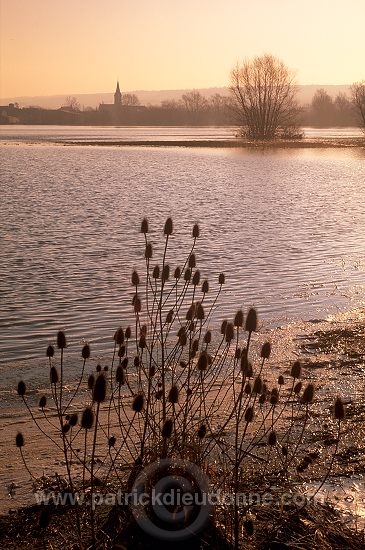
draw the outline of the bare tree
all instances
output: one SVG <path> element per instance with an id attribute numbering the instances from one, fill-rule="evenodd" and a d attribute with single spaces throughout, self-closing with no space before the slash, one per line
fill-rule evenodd
<path id="1" fill-rule="evenodd" d="M 124 93 L 122 96 L 122 105 L 125 106 L 139 106 L 140 104 L 140 102 L 136 94 Z"/>
<path id="2" fill-rule="evenodd" d="M 353 84 L 351 88 L 352 101 L 357 113 L 358 117 L 359 123 L 365 134 L 365 81 L 361 81 Z"/>
<path id="3" fill-rule="evenodd" d="M 65 99 L 65 105 L 63 106 L 72 111 L 79 111 L 81 110 L 81 106 L 79 102 L 75 96 L 67 96 Z"/>
<path id="4" fill-rule="evenodd" d="M 271 55 L 265 55 L 256 57 L 251 60 L 245 60 L 241 66 L 237 65 L 231 72 L 231 79 L 232 107 L 235 115 L 236 121 L 242 128 L 242 134 L 252 139 L 261 140 L 268 140 L 281 136 L 298 137 L 298 118 L 300 110 L 295 99 L 296 91 L 293 72 L 285 66 L 283 62 Z"/>
<path id="5" fill-rule="evenodd" d="M 201 112 L 206 110 L 208 106 L 208 102 L 206 98 L 197 90 L 192 91 L 182 95 L 182 100 L 184 107 L 188 112 L 195 113 Z"/>
<path id="6" fill-rule="evenodd" d="M 331 126 L 334 121 L 335 111 L 335 107 L 332 98 L 325 89 L 322 88 L 317 90 L 312 99 L 311 108 L 316 127 L 317 126 L 322 127 Z"/>

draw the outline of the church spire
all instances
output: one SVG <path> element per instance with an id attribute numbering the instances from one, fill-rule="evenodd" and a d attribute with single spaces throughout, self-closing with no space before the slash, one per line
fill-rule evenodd
<path id="1" fill-rule="evenodd" d="M 122 103 L 122 96 L 119 85 L 119 79 L 117 82 L 116 90 L 114 94 L 114 104 L 116 107 L 120 107 Z"/>

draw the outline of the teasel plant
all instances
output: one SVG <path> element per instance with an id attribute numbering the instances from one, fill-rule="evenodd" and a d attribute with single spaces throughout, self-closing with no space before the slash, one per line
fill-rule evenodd
<path id="1" fill-rule="evenodd" d="M 56 411 L 55 418 L 47 407 L 47 396 L 41 396 L 37 413 L 27 403 L 25 382 L 19 381 L 18 393 L 38 429 L 64 458 L 66 488 L 74 498 L 79 490 L 91 496 L 96 492 L 113 492 L 131 487 L 141 471 L 150 464 L 167 458 L 191 461 L 208 475 L 215 491 L 222 490 L 237 496 L 251 486 L 263 495 L 278 479 L 288 490 L 318 459 L 320 450 L 304 451 L 303 446 L 315 392 L 313 384 L 303 385 L 301 364 L 297 361 L 291 365 L 290 374 L 275 378 L 270 362 L 271 342 L 258 343 L 259 319 L 255 308 L 238 309 L 231 318 L 222 321 L 218 330 L 212 330 L 217 324 L 215 312 L 226 282 L 225 273 L 218 274 L 216 281 L 209 282 L 198 267 L 199 224 L 193 226 L 190 245 L 180 264 L 176 265 L 176 250 L 173 219 L 168 218 L 164 226 L 160 256 L 157 260 L 147 218 L 142 220 L 140 231 L 144 250 L 142 267 L 131 273 L 131 316 L 126 324 L 115 329 L 110 359 L 107 365 L 90 369 L 93 361 L 89 343 L 82 346 L 80 375 L 73 390 L 66 390 L 67 372 L 65 365 L 67 342 L 64 332 L 60 331 L 56 337 L 58 353 L 51 344 L 46 350 L 49 366 L 50 398 Z M 220 516 L 219 523 L 228 541 L 238 550 L 244 538 L 254 536 L 253 506 L 234 498 L 233 506 L 218 505 L 216 513 Z M 103 534 L 96 512 L 89 501 L 87 525 L 75 500 L 76 536 L 80 548 L 96 548 Z M 338 421 L 338 441 L 344 415 L 337 399 L 334 412 Z M 24 438 L 18 433 L 16 440 L 24 464 L 28 468 L 23 452 Z"/>

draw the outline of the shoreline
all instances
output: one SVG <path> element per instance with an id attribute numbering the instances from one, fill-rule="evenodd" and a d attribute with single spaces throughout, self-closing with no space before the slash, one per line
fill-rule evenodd
<path id="1" fill-rule="evenodd" d="M 260 149 L 313 148 L 365 148 L 365 138 L 327 138 L 315 140 L 288 140 L 266 141 L 248 141 L 236 139 L 224 140 L 149 140 L 129 140 L 107 141 L 98 140 L 92 141 L 54 141 L 55 144 L 67 146 L 106 146 L 129 147 L 161 147 L 210 148 Z"/>
<path id="2" fill-rule="evenodd" d="M 337 394 L 341 395 L 347 409 L 348 422 L 345 438 L 339 450 L 339 458 L 328 481 L 326 492 L 331 492 L 337 505 L 344 513 L 346 508 L 355 514 L 356 505 L 361 522 L 365 522 L 365 507 L 359 502 L 349 506 L 345 496 L 346 492 L 356 499 L 364 496 L 361 491 L 357 496 L 352 493 L 351 484 L 361 484 L 365 471 L 365 448 L 362 443 L 365 436 L 364 426 L 365 412 L 364 398 L 365 364 L 365 355 L 362 344 L 365 333 L 365 308 L 359 307 L 328 318 L 293 323 L 274 329 L 262 328 L 255 334 L 253 350 L 259 349 L 263 341 L 269 340 L 272 344 L 271 366 L 267 374 L 274 379 L 281 373 L 288 378 L 292 361 L 300 360 L 303 371 L 302 381 L 312 382 L 316 386 L 317 404 L 313 414 L 313 422 L 317 418 L 319 431 L 323 414 L 327 418 Z M 9 379 L 3 392 L 2 422 L 0 428 L 2 458 L 0 462 L 1 477 L 0 506 L 0 516 L 8 515 L 10 510 L 16 510 L 34 504 L 30 481 L 18 455 L 9 465 L 7 460 L 9 449 L 15 449 L 14 435 L 19 427 L 25 434 L 27 440 L 33 442 L 26 450 L 27 461 L 32 471 L 42 470 L 43 474 L 50 474 L 62 466 L 48 443 L 38 432 L 18 397 L 16 389 L 18 380 L 22 378 L 29 382 L 29 404 L 34 408 L 41 394 L 47 391 L 47 358 L 39 358 L 37 370 L 33 364 L 16 371 L 16 362 L 11 370 L 12 384 Z M 77 377 L 72 376 L 68 390 L 72 391 L 73 384 Z M 9 489 L 14 483 L 14 495 L 10 496 Z M 69 367 L 74 364 L 72 357 Z M 81 402 L 85 395 L 80 394 Z"/>

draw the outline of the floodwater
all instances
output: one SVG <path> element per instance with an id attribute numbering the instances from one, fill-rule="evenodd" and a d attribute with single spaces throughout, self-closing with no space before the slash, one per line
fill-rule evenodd
<path id="1" fill-rule="evenodd" d="M 211 149 L 66 146 L 48 143 L 56 139 L 96 139 L 115 139 L 116 133 L 128 136 L 128 128 L 107 128 L 5 127 L 1 129 L 0 252 L 0 362 L 6 362 L 38 357 L 60 328 L 65 329 L 71 343 L 78 344 L 85 338 L 98 350 L 108 349 L 115 327 L 130 322 L 132 310 L 130 277 L 132 269 L 143 270 L 144 243 L 139 231 L 141 219 L 146 215 L 150 223 L 152 244 L 158 249 L 165 219 L 172 215 L 175 228 L 167 258 L 173 268 L 182 263 L 191 243 L 191 227 L 196 221 L 202 226 L 196 254 L 202 274 L 215 281 L 222 270 L 228 279 L 216 315 L 218 320 L 231 315 L 240 307 L 256 306 L 262 319 L 268 324 L 285 324 L 291 320 L 321 318 L 338 311 L 362 305 L 365 297 L 365 152 L 363 148 L 266 150 Z M 154 138 L 184 136 L 225 138 L 231 129 L 175 129 L 160 129 Z M 154 129 L 139 129 L 129 131 L 136 139 Z M 326 133 L 345 132 L 352 134 L 349 130 L 328 129 Z"/>

